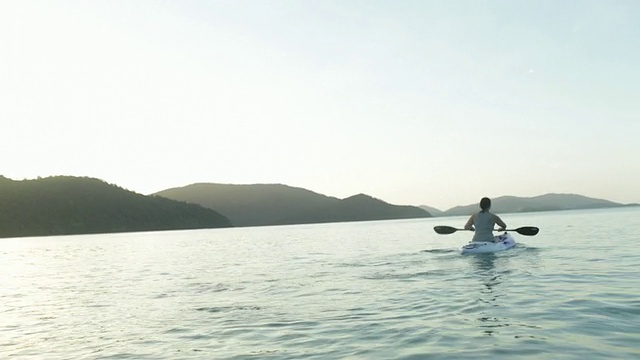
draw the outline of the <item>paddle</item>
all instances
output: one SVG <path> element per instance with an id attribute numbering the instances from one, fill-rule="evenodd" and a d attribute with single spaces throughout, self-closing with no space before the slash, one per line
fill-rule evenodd
<path id="1" fill-rule="evenodd" d="M 521 227 L 516 229 L 507 229 L 503 231 L 514 231 L 522 235 L 529 236 L 534 236 L 539 232 L 539 228 L 530 226 Z M 468 229 L 460 229 L 448 226 L 435 226 L 434 229 L 438 234 L 451 234 L 457 231 L 464 231 Z M 498 231 L 497 229 L 493 231 Z"/>

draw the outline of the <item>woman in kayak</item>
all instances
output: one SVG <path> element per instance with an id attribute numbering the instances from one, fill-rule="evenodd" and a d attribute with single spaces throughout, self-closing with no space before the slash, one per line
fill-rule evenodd
<path id="1" fill-rule="evenodd" d="M 494 227 L 497 223 L 500 227 L 498 231 L 503 231 L 507 226 L 500 218 L 500 217 L 490 212 L 491 202 L 489 198 L 485 197 L 481 199 L 480 204 L 481 211 L 472 215 L 467 222 L 464 228 L 467 230 L 471 230 L 475 232 L 472 241 L 490 242 L 494 242 L 493 231 Z"/>

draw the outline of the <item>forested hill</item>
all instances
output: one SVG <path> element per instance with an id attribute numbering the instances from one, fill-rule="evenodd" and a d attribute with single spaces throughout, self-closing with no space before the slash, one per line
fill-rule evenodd
<path id="1" fill-rule="evenodd" d="M 16 181 L 0 176 L 0 237 L 14 237 L 81 234 L 186 229 L 228 227 L 232 226 L 227 218 L 213 210 L 194 205 L 155 196 L 145 196 L 106 183 L 98 179 L 61 176 L 32 180 Z"/>
<path id="2" fill-rule="evenodd" d="M 428 212 L 413 206 L 399 206 L 390 204 L 363 194 L 344 199 L 340 199 L 323 195 L 304 189 L 278 184 L 263 184 L 243 185 L 200 183 L 178 188 L 168 189 L 155 194 L 176 200 L 194 203 L 219 211 L 229 218 L 234 226 L 253 226 L 358 221 L 415 218 L 422 218 L 431 216 Z"/>
<path id="3" fill-rule="evenodd" d="M 629 206 L 607 200 L 592 198 L 580 195 L 572 194 L 547 194 L 533 197 L 525 197 L 505 196 L 492 199 L 492 211 L 499 214 L 508 213 L 532 212 L 547 211 L 587 209 L 609 208 Z M 468 205 L 455 207 L 443 212 L 439 216 L 469 215 L 480 210 L 478 203 Z"/>

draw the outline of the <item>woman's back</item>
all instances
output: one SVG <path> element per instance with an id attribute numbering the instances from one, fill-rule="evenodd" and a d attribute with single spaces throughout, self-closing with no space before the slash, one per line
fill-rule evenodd
<path id="1" fill-rule="evenodd" d="M 475 218 L 474 225 L 475 230 L 474 235 L 472 241 L 493 241 L 493 232 L 494 226 L 496 222 L 496 216 L 488 211 L 482 211 L 477 213 Z"/>

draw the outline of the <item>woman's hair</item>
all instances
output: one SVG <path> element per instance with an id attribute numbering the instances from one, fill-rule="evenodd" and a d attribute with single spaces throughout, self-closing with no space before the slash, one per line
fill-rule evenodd
<path id="1" fill-rule="evenodd" d="M 483 210 L 480 212 L 484 212 L 490 209 L 491 205 L 491 201 L 489 198 L 485 197 L 481 199 L 480 204 L 480 208 Z"/>

